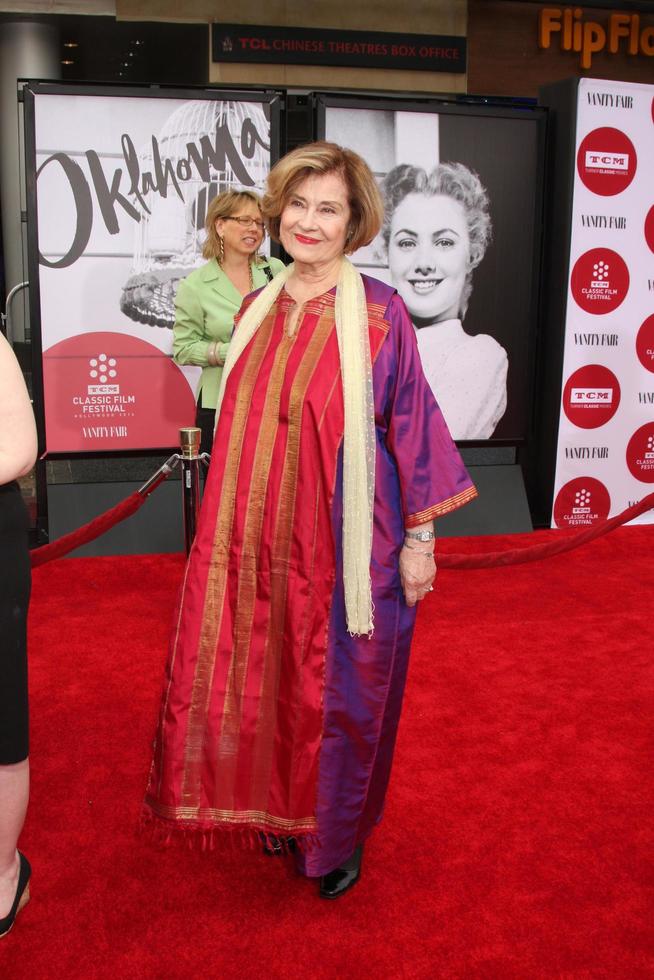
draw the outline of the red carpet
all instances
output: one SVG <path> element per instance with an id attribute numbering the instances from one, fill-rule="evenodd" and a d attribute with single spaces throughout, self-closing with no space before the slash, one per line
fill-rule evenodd
<path id="1" fill-rule="evenodd" d="M 35 571 L 31 621 L 33 795 L 22 844 L 34 867 L 32 898 L 12 933 L 0 943 L 0 976 L 4 979 L 93 978 L 304 978 L 647 978 L 654 976 L 654 793 L 653 789 L 654 639 L 654 528 L 628 527 L 564 556 L 534 564 L 476 571 L 444 571 L 421 611 L 385 820 L 366 849 L 362 882 L 336 904 L 317 900 L 314 883 L 295 878 L 290 864 L 249 852 L 202 852 L 160 848 L 135 834 L 148 763 L 173 599 L 182 559 L 163 556 L 58 560 Z M 440 547 L 449 552 L 492 550 L 544 540 L 550 531 L 525 537 L 445 540 Z"/>

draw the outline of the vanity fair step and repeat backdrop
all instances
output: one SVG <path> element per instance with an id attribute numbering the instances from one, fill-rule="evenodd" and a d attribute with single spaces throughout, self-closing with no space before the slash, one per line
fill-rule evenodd
<path id="1" fill-rule="evenodd" d="M 585 527 L 617 514 L 652 491 L 654 482 L 654 86 L 582 78 L 577 87 L 574 150 L 574 175 L 560 411 L 552 517 L 553 527 Z M 637 519 L 638 523 L 652 523 L 654 516 L 650 510 Z"/>

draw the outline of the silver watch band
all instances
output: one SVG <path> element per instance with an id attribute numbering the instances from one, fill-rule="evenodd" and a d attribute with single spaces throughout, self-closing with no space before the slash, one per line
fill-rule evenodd
<path id="1" fill-rule="evenodd" d="M 405 531 L 405 537 L 423 542 L 431 541 L 431 540 L 435 539 L 435 534 L 433 530 L 423 530 L 418 532 Z"/>

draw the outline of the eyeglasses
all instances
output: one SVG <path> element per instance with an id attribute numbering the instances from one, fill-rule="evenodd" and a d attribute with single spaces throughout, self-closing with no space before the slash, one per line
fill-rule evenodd
<path id="1" fill-rule="evenodd" d="M 260 231 L 264 229 L 264 222 L 261 220 L 246 216 L 228 216 L 223 220 L 232 220 L 238 222 L 243 228 L 249 228 L 254 225 Z"/>

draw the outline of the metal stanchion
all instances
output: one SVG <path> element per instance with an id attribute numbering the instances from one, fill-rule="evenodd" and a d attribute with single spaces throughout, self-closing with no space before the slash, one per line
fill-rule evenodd
<path id="1" fill-rule="evenodd" d="M 200 464 L 201 458 L 199 453 L 201 434 L 201 429 L 194 427 L 180 428 L 183 502 L 185 547 L 188 556 L 195 537 L 200 507 Z"/>
<path id="2" fill-rule="evenodd" d="M 180 428 L 180 443 L 182 452 L 173 454 L 164 463 L 143 485 L 138 492 L 141 496 L 147 497 L 171 474 L 178 464 L 182 463 L 182 485 L 185 547 L 188 556 L 196 533 L 201 500 L 200 487 L 200 463 L 208 468 L 210 461 L 210 455 L 206 453 L 199 453 L 201 430 L 196 427 Z"/>

